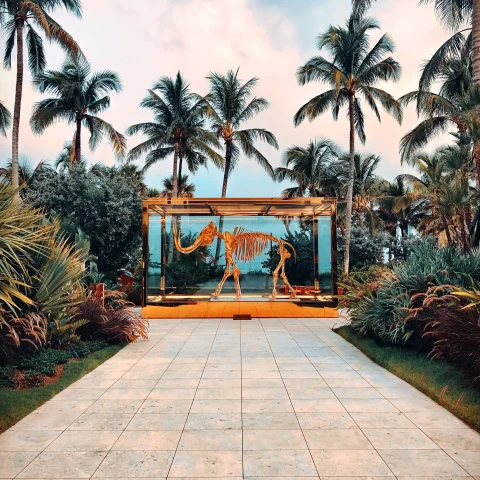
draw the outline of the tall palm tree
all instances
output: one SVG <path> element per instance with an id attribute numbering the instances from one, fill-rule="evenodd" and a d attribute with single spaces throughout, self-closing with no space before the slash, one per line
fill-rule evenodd
<path id="1" fill-rule="evenodd" d="M 294 146 L 287 149 L 284 154 L 282 160 L 283 166 L 275 169 L 275 176 L 278 181 L 288 180 L 296 185 L 282 190 L 282 196 L 289 198 L 309 196 L 314 197 L 325 195 L 323 184 L 327 169 L 331 162 L 338 157 L 338 148 L 334 143 L 327 139 L 314 140 L 309 142 L 306 147 Z"/>
<path id="2" fill-rule="evenodd" d="M 11 114 L 1 101 L 0 102 L 0 135 L 6 137 L 6 129 L 10 128 L 11 122 Z"/>
<path id="3" fill-rule="evenodd" d="M 81 0 L 0 0 L 0 26 L 4 31 L 6 39 L 5 46 L 4 65 L 7 69 L 11 69 L 11 57 L 16 42 L 17 46 L 15 99 L 13 117 L 12 146 L 12 183 L 15 189 L 18 185 L 19 132 L 24 70 L 24 32 L 26 28 L 26 41 L 29 67 L 32 75 L 36 75 L 43 71 L 46 65 L 46 61 L 42 38 L 35 28 L 39 29 L 48 40 L 56 42 L 68 53 L 79 54 L 80 50 L 76 42 L 50 15 L 55 9 L 62 7 L 76 16 L 81 17 Z"/>
<path id="4" fill-rule="evenodd" d="M 112 91 L 119 92 L 122 88 L 121 81 L 115 72 L 108 70 L 92 73 L 89 63 L 80 56 L 67 58 L 60 70 L 49 70 L 34 76 L 33 83 L 41 93 L 52 93 L 55 97 L 45 99 L 35 104 L 30 122 L 34 134 L 41 134 L 50 126 L 59 121 L 63 120 L 75 125 L 74 148 L 74 162 L 81 162 L 81 132 L 82 126 L 86 127 L 90 133 L 89 146 L 93 151 L 106 135 L 116 156 L 121 159 L 125 154 L 126 148 L 126 139 L 122 134 L 115 130 L 113 126 L 98 116 L 110 106 L 110 97 L 108 93 Z"/>
<path id="5" fill-rule="evenodd" d="M 188 169 L 194 173 L 201 165 L 206 165 L 209 159 L 218 167 L 223 166 L 223 158 L 211 147 L 220 147 L 216 136 L 206 128 L 204 118 L 205 100 L 192 92 L 179 71 L 175 78 L 163 77 L 154 84 L 140 104 L 141 107 L 151 109 L 154 115 L 154 121 L 141 123 L 133 125 L 126 130 L 128 135 L 142 133 L 149 138 L 129 151 L 128 160 L 134 160 L 146 154 L 144 170 L 173 154 L 173 171 L 172 175 L 173 189 L 173 196 L 177 198 L 178 188 L 178 179 L 182 172 L 182 162 L 186 159 Z"/>
<path id="6" fill-rule="evenodd" d="M 229 70 L 226 75 L 213 72 L 207 77 L 211 85 L 211 91 L 209 99 L 210 105 L 208 113 L 212 120 L 214 133 L 225 142 L 225 162 L 222 189 L 222 198 L 226 196 L 229 177 L 239 160 L 241 152 L 261 165 L 273 180 L 276 174 L 269 162 L 264 156 L 254 145 L 254 141 L 263 141 L 278 149 L 278 144 L 274 134 L 265 129 L 261 128 L 240 129 L 243 124 L 268 107 L 268 102 L 263 98 L 255 97 L 251 99 L 252 91 L 259 79 L 255 77 L 243 83 L 238 77 L 238 71 Z"/>
<path id="7" fill-rule="evenodd" d="M 68 169 L 75 161 L 75 147 L 73 141 L 69 141 L 64 143 L 64 145 L 61 151 L 55 160 L 54 165 L 55 169 L 59 169 L 62 171 L 68 170 Z M 80 160 L 80 163 L 86 164 L 86 160 L 83 154 Z"/>
<path id="8" fill-rule="evenodd" d="M 330 54 L 331 60 L 321 55 L 314 57 L 298 70 L 297 79 L 301 85 L 315 81 L 325 82 L 332 88 L 313 98 L 300 108 L 294 118 L 294 123 L 297 127 L 307 118 L 312 121 L 327 110 L 331 109 L 334 119 L 338 118 L 340 108 L 347 105 L 350 128 L 349 173 L 346 203 L 347 211 L 345 229 L 345 273 L 349 272 L 349 261 L 351 226 L 351 219 L 355 166 L 354 160 L 355 148 L 355 132 L 361 141 L 365 144 L 364 116 L 359 97 L 361 96 L 380 120 L 380 115 L 377 102 L 401 123 L 402 117 L 402 110 L 400 105 L 390 94 L 374 85 L 381 81 L 399 80 L 401 71 L 400 65 L 391 57 L 387 55 L 393 52 L 394 44 L 388 35 L 384 34 L 376 44 L 370 49 L 369 31 L 380 28 L 375 20 L 352 14 L 347 21 L 346 27 L 332 26 L 318 37 L 318 50 L 324 49 Z"/>
<path id="9" fill-rule="evenodd" d="M 239 160 L 242 152 L 248 158 L 254 159 L 267 173 L 271 178 L 275 180 L 275 173 L 267 158 L 253 145 L 257 141 L 262 141 L 278 150 L 278 143 L 274 134 L 264 128 L 241 128 L 244 124 L 269 106 L 266 99 L 259 97 L 251 98 L 253 90 L 259 79 L 255 77 L 243 83 L 238 77 L 239 69 L 237 71 L 229 70 L 226 75 L 214 72 L 207 77 L 210 82 L 211 88 L 209 99 L 210 107 L 207 111 L 212 121 L 212 127 L 217 137 L 223 140 L 225 147 L 225 158 L 222 188 L 222 198 L 226 197 L 228 180 Z M 219 259 L 221 242 L 219 238 L 216 246 L 215 261 Z M 223 217 L 219 218 L 219 231 L 223 231 Z"/>

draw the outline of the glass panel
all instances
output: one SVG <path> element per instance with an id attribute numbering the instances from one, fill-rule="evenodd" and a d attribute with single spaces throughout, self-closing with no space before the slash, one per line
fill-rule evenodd
<path id="1" fill-rule="evenodd" d="M 149 214 L 149 227 L 148 236 L 149 252 L 147 262 L 147 284 L 148 290 L 147 295 L 161 295 L 161 258 L 162 254 L 161 243 L 161 216 L 157 214 Z"/>
<path id="2" fill-rule="evenodd" d="M 326 293 L 332 293 L 332 272 L 331 249 L 331 217 L 319 217 L 318 220 L 318 274 L 320 290 Z"/>

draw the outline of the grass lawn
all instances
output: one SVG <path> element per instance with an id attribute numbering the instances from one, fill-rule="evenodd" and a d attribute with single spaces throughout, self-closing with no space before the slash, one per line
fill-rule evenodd
<path id="1" fill-rule="evenodd" d="M 37 408 L 77 380 L 93 370 L 123 348 L 124 344 L 120 344 L 107 347 L 93 353 L 87 357 L 69 362 L 66 364 L 62 375 L 59 380 L 43 387 L 21 390 L 14 390 L 6 388 L 0 388 L 0 433 L 6 430 L 25 416 Z"/>
<path id="2" fill-rule="evenodd" d="M 355 346 L 371 359 L 398 377 L 409 383 L 423 393 L 431 398 L 476 430 L 480 432 L 480 390 L 471 387 L 469 382 L 460 370 L 443 360 L 431 360 L 424 354 L 400 347 L 380 344 L 373 338 L 359 335 L 349 326 L 344 326 L 334 331 Z M 457 402 L 462 394 L 465 394 L 461 402 Z"/>

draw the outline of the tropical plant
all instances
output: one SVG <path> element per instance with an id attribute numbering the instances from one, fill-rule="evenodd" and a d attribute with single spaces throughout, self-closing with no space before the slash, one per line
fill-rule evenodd
<path id="1" fill-rule="evenodd" d="M 49 40 L 58 44 L 68 53 L 80 55 L 81 51 L 75 41 L 50 15 L 55 9 L 62 7 L 76 16 L 81 17 L 81 0 L 0 0 L 0 24 L 5 34 L 6 40 L 5 44 L 4 67 L 10 70 L 12 53 L 16 42 L 17 46 L 15 99 L 13 120 L 12 143 L 12 183 L 15 188 L 18 184 L 19 133 L 24 70 L 24 31 L 27 31 L 25 39 L 27 48 L 29 68 L 32 74 L 36 75 L 42 72 L 47 64 L 41 35 L 35 30 L 36 26 L 45 36 Z"/>
<path id="2" fill-rule="evenodd" d="M 480 251 L 462 252 L 452 246 L 439 248 L 433 239 L 424 239 L 415 249 L 407 261 L 393 266 L 392 274 L 380 279 L 370 291 L 358 297 L 348 308 L 353 328 L 361 333 L 373 335 L 389 343 L 401 343 L 416 344 L 425 347 L 431 347 L 430 339 L 422 337 L 428 316 L 421 315 L 415 310 L 422 306 L 424 296 L 430 288 L 451 285 L 458 289 L 468 289 L 472 281 L 480 282 Z"/>
<path id="3" fill-rule="evenodd" d="M 178 178 L 178 197 L 185 197 L 190 198 L 194 196 L 195 190 L 195 185 L 189 182 L 188 175 L 183 175 Z M 173 180 L 172 176 L 162 179 L 163 189 L 157 196 L 172 198 L 173 194 Z"/>
<path id="4" fill-rule="evenodd" d="M 152 110 L 154 117 L 154 122 L 146 122 L 133 125 L 126 130 L 128 135 L 142 133 L 149 138 L 129 151 L 128 160 L 135 160 L 146 153 L 144 170 L 173 154 L 173 169 L 172 176 L 173 188 L 172 193 L 175 198 L 178 192 L 178 179 L 182 172 L 182 165 L 185 160 L 190 171 L 195 172 L 202 165 L 206 166 L 209 159 L 218 167 L 223 166 L 223 159 L 212 147 L 220 146 L 215 136 L 205 128 L 204 112 L 205 100 L 192 92 L 179 71 L 175 78 L 163 77 L 155 83 L 145 98 L 141 101 L 140 106 Z"/>
<path id="5" fill-rule="evenodd" d="M 355 166 L 354 162 L 355 146 L 355 131 L 362 143 L 366 140 L 364 125 L 364 116 L 359 97 L 363 97 L 380 121 L 380 113 L 377 105 L 378 101 L 387 112 L 391 114 L 401 123 L 402 117 L 401 105 L 387 92 L 374 86 L 381 81 L 397 81 L 400 77 L 400 65 L 389 55 L 394 49 L 394 44 L 388 35 L 384 34 L 370 50 L 369 32 L 374 29 L 378 29 L 379 25 L 375 20 L 362 17 L 353 13 L 347 21 L 346 27 L 331 27 L 324 33 L 319 35 L 317 45 L 320 50 L 325 49 L 331 56 L 330 60 L 320 55 L 312 58 L 304 65 L 298 69 L 297 78 L 301 85 L 315 81 L 325 82 L 332 88 L 313 98 L 300 108 L 293 120 L 297 127 L 307 118 L 312 121 L 327 110 L 331 109 L 334 119 L 337 119 L 341 107 L 348 105 L 348 115 L 350 127 L 349 172 L 346 211 L 345 231 L 346 239 L 344 272 L 349 272 L 351 221 Z"/>
<path id="6" fill-rule="evenodd" d="M 254 145 L 254 141 L 263 141 L 277 149 L 278 145 L 276 138 L 270 131 L 260 128 L 240 129 L 243 124 L 268 107 L 268 103 L 264 98 L 256 97 L 251 98 L 253 89 L 258 82 L 258 78 L 253 78 L 243 83 L 238 77 L 238 68 L 236 72 L 229 70 L 226 75 L 214 72 L 207 77 L 210 82 L 211 88 L 209 99 L 210 107 L 207 112 L 212 121 L 212 128 L 216 135 L 224 141 L 225 147 L 225 162 L 222 189 L 222 198 L 226 196 L 228 179 L 239 160 L 241 151 L 249 158 L 254 159 L 267 173 L 272 178 L 276 177 L 274 171 L 267 159 Z"/>
<path id="7" fill-rule="evenodd" d="M 124 136 L 114 129 L 112 125 L 98 116 L 110 106 L 110 97 L 108 93 L 112 91 L 119 92 L 122 87 L 121 81 L 116 73 L 110 70 L 98 72 L 92 74 L 90 65 L 83 57 L 77 55 L 66 59 L 60 70 L 51 70 L 38 73 L 33 80 L 34 86 L 42 93 L 51 93 L 55 96 L 39 101 L 34 106 L 30 124 L 34 133 L 39 134 L 43 133 L 45 129 L 57 122 L 62 120 L 75 125 L 75 131 L 73 143 L 74 149 L 73 161 L 80 162 L 82 158 L 81 151 L 81 132 L 82 126 L 86 127 L 90 134 L 89 145 L 91 150 L 94 150 L 106 135 L 116 156 L 121 159 L 125 154 L 126 148 L 126 140 Z"/>
<path id="8" fill-rule="evenodd" d="M 10 127 L 11 123 L 11 114 L 5 105 L 0 101 L 0 135 L 6 137 L 6 130 Z"/>
<path id="9" fill-rule="evenodd" d="M 75 149 L 73 141 L 69 141 L 64 143 L 64 145 L 61 151 L 55 160 L 54 165 L 55 169 L 65 170 L 69 168 L 75 161 Z M 83 155 L 82 155 L 80 159 L 80 163 L 86 165 L 87 161 Z"/>
<path id="10" fill-rule="evenodd" d="M 140 252 L 141 206 L 140 186 L 137 179 L 124 174 L 119 167 L 109 167 L 99 164 L 88 168 L 81 164 L 75 163 L 67 170 L 58 172 L 48 171 L 36 177 L 25 195 L 26 200 L 31 202 L 38 207 L 44 208 L 47 212 L 54 212 L 70 222 L 70 231 L 72 235 L 79 230 L 90 239 L 90 252 L 96 259 L 100 271 L 113 279 L 117 278 L 117 269 L 136 265 Z"/>
<path id="11" fill-rule="evenodd" d="M 262 141 L 278 150 L 278 143 L 273 133 L 263 128 L 257 128 L 241 129 L 242 125 L 267 108 L 268 104 L 266 99 L 259 97 L 250 98 L 259 79 L 255 77 L 243 83 L 238 77 L 239 69 L 237 71 L 229 70 L 226 75 L 215 72 L 211 73 L 207 78 L 210 82 L 209 108 L 207 112 L 212 122 L 212 128 L 218 138 L 223 140 L 225 147 L 225 157 L 222 190 L 222 198 L 226 197 L 228 180 L 239 161 L 241 152 L 248 158 L 254 159 L 267 173 L 271 178 L 275 179 L 275 173 L 267 158 L 253 145 L 257 141 Z M 215 258 L 217 262 L 220 255 L 220 239 L 217 240 Z M 219 231 L 223 231 L 223 217 L 219 218 Z"/>
<path id="12" fill-rule="evenodd" d="M 76 306 L 76 314 L 73 321 L 87 320 L 88 321 L 76 329 L 76 333 L 82 338 L 86 339 L 101 338 L 111 343 L 126 342 L 133 342 L 140 338 L 148 338 L 148 320 L 142 318 L 136 309 L 135 305 L 125 300 L 126 295 L 118 291 L 108 290 L 104 292 L 103 299 L 99 299 L 95 294 L 90 292 L 85 299 L 85 300 Z"/>
<path id="13" fill-rule="evenodd" d="M 296 185 L 282 190 L 282 197 L 290 198 L 307 196 L 314 197 L 325 195 L 324 187 L 326 172 L 332 161 L 338 157 L 338 148 L 334 143 L 327 139 L 314 140 L 309 142 L 307 147 L 293 146 L 286 150 L 282 159 L 283 166 L 275 169 L 275 176 L 278 182 L 288 180 Z"/>

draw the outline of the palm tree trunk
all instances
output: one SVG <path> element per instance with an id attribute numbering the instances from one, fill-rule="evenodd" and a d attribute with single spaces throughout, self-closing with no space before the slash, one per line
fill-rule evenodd
<path id="1" fill-rule="evenodd" d="M 75 143 L 75 152 L 73 161 L 76 162 L 81 162 L 81 118 L 77 118 L 76 121 Z"/>
<path id="2" fill-rule="evenodd" d="M 176 198 L 178 195 L 178 178 L 177 174 L 179 151 L 179 145 L 176 141 L 175 148 L 173 166 L 172 194 L 172 198 Z M 173 224 L 176 218 L 172 217 L 171 222 L 171 236 L 168 249 L 167 262 L 168 264 L 172 262 L 173 258 L 174 249 L 173 232 Z"/>
<path id="3" fill-rule="evenodd" d="M 177 141 L 174 146 L 175 151 L 174 152 L 173 171 L 172 184 L 172 198 L 176 198 L 178 195 L 178 171 L 177 173 L 178 168 L 179 148 L 179 144 Z"/>
<path id="4" fill-rule="evenodd" d="M 224 173 L 222 189 L 222 198 L 226 197 L 228 182 L 229 173 L 231 164 L 232 152 L 232 140 L 226 140 L 225 142 L 226 148 Z M 215 255 L 215 263 L 217 264 L 220 256 L 221 240 L 218 236 L 217 241 Z M 221 234 L 223 232 L 224 218 L 223 216 L 220 216 L 219 222 L 219 226 L 218 230 Z"/>
<path id="5" fill-rule="evenodd" d="M 478 189 L 480 189 L 480 141 L 479 143 L 478 141 L 474 143 L 473 150 L 474 159 L 476 171 L 476 184 Z"/>
<path id="6" fill-rule="evenodd" d="M 19 132 L 23 83 L 24 66 L 23 57 L 23 36 L 24 20 L 16 20 L 15 27 L 16 27 L 17 55 L 17 70 L 15 96 L 12 137 L 12 175 L 11 180 L 14 188 L 18 188 L 19 184 L 18 157 L 19 159 Z"/>
<path id="7" fill-rule="evenodd" d="M 473 84 L 480 88 L 480 0 L 473 0 L 472 28 L 472 50 Z"/>
<path id="8" fill-rule="evenodd" d="M 444 214 L 443 215 L 442 213 L 441 218 L 446 235 L 447 241 L 449 245 L 452 245 L 452 238 L 450 233 L 450 229 L 446 218 Z"/>
<path id="9" fill-rule="evenodd" d="M 344 273 L 349 274 L 349 266 L 350 244 L 351 238 L 352 216 L 352 209 L 355 163 L 354 164 L 355 144 L 354 115 L 354 95 L 349 95 L 349 111 L 350 133 L 349 170 L 348 184 L 346 202 L 345 233 Z"/>
<path id="10" fill-rule="evenodd" d="M 177 184 L 180 184 L 181 182 L 182 176 L 183 160 L 183 156 L 180 152 L 179 158 L 178 173 L 178 177 Z M 180 196 L 182 196 L 182 193 L 184 192 L 180 192 Z M 177 187 L 179 191 L 181 189 Z"/>

